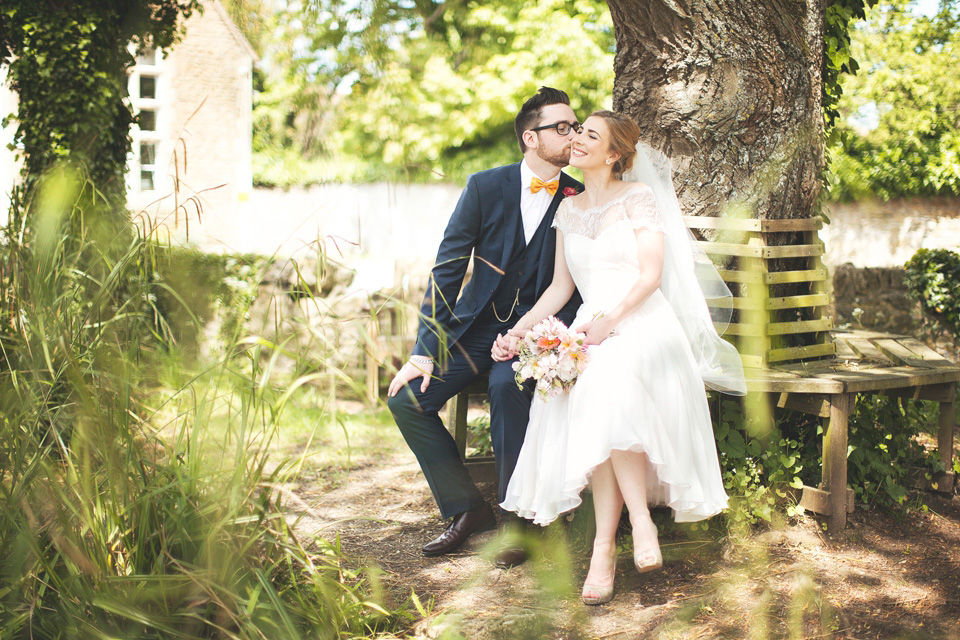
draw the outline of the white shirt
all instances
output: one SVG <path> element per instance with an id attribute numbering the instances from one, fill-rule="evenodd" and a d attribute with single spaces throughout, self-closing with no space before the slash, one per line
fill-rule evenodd
<path id="1" fill-rule="evenodd" d="M 546 189 L 542 189 L 535 194 L 531 192 L 530 187 L 533 178 L 537 177 L 524 160 L 520 164 L 521 182 L 521 189 L 520 206 L 525 242 L 529 243 L 540 224 L 553 198 Z M 558 169 L 556 176 L 545 181 L 559 180 L 560 172 Z"/>

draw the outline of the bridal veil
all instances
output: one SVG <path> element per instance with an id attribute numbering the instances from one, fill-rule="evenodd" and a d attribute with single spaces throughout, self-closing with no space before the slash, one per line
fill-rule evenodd
<path id="1" fill-rule="evenodd" d="M 632 169 L 623 176 L 623 180 L 645 183 L 654 191 L 665 229 L 665 248 L 661 289 L 673 308 L 686 334 L 704 382 L 710 388 L 733 395 L 745 395 L 746 387 L 741 359 L 735 347 L 719 336 L 726 330 L 732 311 L 730 304 L 714 304 L 712 313 L 708 302 L 731 298 L 732 294 L 708 256 L 698 247 L 692 234 L 684 222 L 672 180 L 670 160 L 664 154 L 640 141 Z"/>

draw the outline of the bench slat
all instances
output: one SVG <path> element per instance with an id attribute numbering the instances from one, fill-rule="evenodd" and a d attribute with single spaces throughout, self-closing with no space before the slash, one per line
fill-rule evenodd
<path id="1" fill-rule="evenodd" d="M 843 382 L 847 391 L 852 393 L 881 391 L 916 386 L 921 386 L 960 381 L 960 368 L 949 370 L 916 369 L 911 367 L 897 367 L 893 368 L 880 368 L 832 374 L 832 377 Z"/>
<path id="2" fill-rule="evenodd" d="M 702 241 L 695 242 L 709 256 L 719 255 L 726 256 L 748 257 L 768 259 L 821 256 L 824 252 L 822 244 L 810 244 L 769 246 L 760 244 L 748 245 L 733 243 Z"/>
<path id="3" fill-rule="evenodd" d="M 765 284 L 780 284 L 827 281 L 829 277 L 828 271 L 824 268 L 818 269 L 761 273 L 755 270 L 717 269 L 720 276 L 726 283 Z"/>
<path id="4" fill-rule="evenodd" d="M 840 358 L 848 362 L 859 360 L 861 356 L 848 344 L 846 340 L 837 338 L 835 342 L 837 350 L 836 354 L 838 358 Z"/>
<path id="5" fill-rule="evenodd" d="M 777 310 L 795 308 L 824 306 L 830 304 L 830 295 L 827 293 L 820 293 L 798 296 L 793 296 L 777 298 L 772 298 L 767 301 L 765 306 L 766 310 Z"/>
<path id="6" fill-rule="evenodd" d="M 824 306 L 830 303 L 830 295 L 825 293 L 792 296 L 763 300 L 762 298 L 740 297 L 712 299 L 708 301 L 710 307 L 722 309 L 752 310 L 757 311 L 764 310 L 768 311 L 795 308 Z"/>
<path id="7" fill-rule="evenodd" d="M 831 342 L 827 343 L 817 344 L 803 346 L 774 349 L 770 349 L 767 353 L 767 358 L 769 362 L 775 362 L 810 357 L 820 357 L 835 354 L 835 345 Z"/>
<path id="8" fill-rule="evenodd" d="M 689 228 L 769 233 L 801 231 L 814 231 L 822 228 L 822 219 L 818 217 L 814 218 L 783 219 L 771 220 L 761 220 L 749 218 L 732 218 L 701 216 L 683 216 L 684 221 Z"/>
<path id="9" fill-rule="evenodd" d="M 880 351 L 894 362 L 900 365 L 911 366 L 921 368 L 930 368 L 934 366 L 930 363 L 918 358 L 914 352 L 902 345 L 896 339 L 877 339 L 873 342 Z"/>
<path id="10" fill-rule="evenodd" d="M 872 341 L 864 337 L 849 337 L 845 339 L 847 343 L 854 351 L 860 355 L 861 359 L 875 360 L 880 362 L 889 364 L 890 360 L 874 345 Z"/>
<path id="11" fill-rule="evenodd" d="M 765 336 L 820 332 L 830 330 L 833 324 L 831 318 L 821 318 L 815 320 L 774 323 L 765 325 L 749 323 L 730 323 L 726 330 L 726 334 L 741 336 Z"/>
<path id="12" fill-rule="evenodd" d="M 750 392 L 803 393 L 835 394 L 843 392 L 843 383 L 827 378 L 806 377 L 785 371 L 779 366 L 775 369 L 750 367 L 745 364 L 745 372 L 747 387 Z"/>
<path id="13" fill-rule="evenodd" d="M 913 352 L 919 358 L 926 363 L 941 366 L 957 366 L 957 364 L 943 356 L 918 340 L 910 337 L 898 337 L 898 342 Z"/>
<path id="14" fill-rule="evenodd" d="M 829 274 L 826 268 L 820 268 L 811 270 L 772 272 L 763 275 L 765 284 L 781 284 L 807 282 L 821 282 L 829 280 Z"/>

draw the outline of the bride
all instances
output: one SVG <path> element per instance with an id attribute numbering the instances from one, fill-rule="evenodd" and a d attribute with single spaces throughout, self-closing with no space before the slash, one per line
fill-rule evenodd
<path id="1" fill-rule="evenodd" d="M 494 359 L 506 360 L 514 356 L 516 341 L 539 321 L 560 309 L 577 287 L 584 301 L 571 327 L 585 334 L 590 361 L 570 392 L 547 400 L 535 397 L 525 440 L 502 507 L 544 526 L 581 503 L 580 493 L 589 482 L 595 503 L 596 536 L 581 599 L 587 604 L 601 604 L 612 599 L 616 556 L 615 535 L 624 503 L 629 511 L 634 543 L 633 562 L 640 573 L 662 567 L 662 556 L 648 504 L 669 505 L 678 523 L 706 519 L 725 509 L 728 500 L 722 482 L 704 383 L 727 393 L 745 394 L 742 365 L 734 347 L 718 337 L 705 298 L 730 293 L 704 254 L 698 252 L 680 214 L 666 157 L 639 142 L 639 128 L 631 119 L 611 111 L 597 111 L 585 121 L 573 141 L 570 164 L 583 170 L 585 192 L 563 200 L 553 223 L 558 231 L 553 283 L 507 336 L 493 346 Z"/>

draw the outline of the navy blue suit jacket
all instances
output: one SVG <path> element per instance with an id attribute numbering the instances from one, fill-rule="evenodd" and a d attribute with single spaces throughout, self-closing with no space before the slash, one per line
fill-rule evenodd
<path id="1" fill-rule="evenodd" d="M 517 243 L 522 241 L 520 164 L 515 163 L 471 175 L 445 230 L 421 309 L 421 317 L 414 354 L 439 357 L 441 349 L 449 349 L 472 325 L 480 313 L 490 305 Z M 537 278 L 537 296 L 541 296 L 552 280 L 557 231 L 551 226 L 540 257 Z M 561 171 L 559 187 L 545 215 L 549 226 L 567 187 L 582 190 L 582 184 Z M 568 325 L 582 301 L 576 292 L 557 316 Z M 469 262 L 473 258 L 472 277 L 460 293 Z"/>

